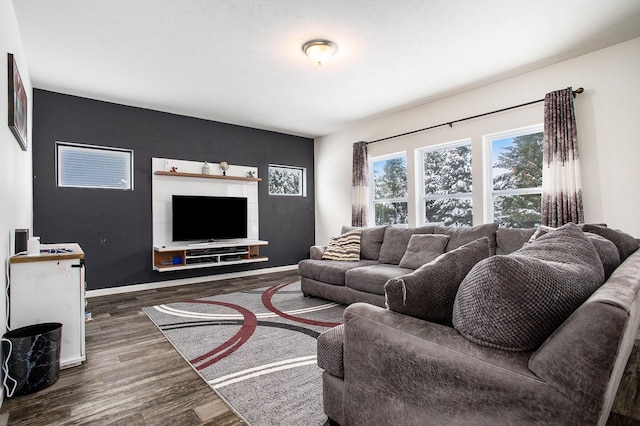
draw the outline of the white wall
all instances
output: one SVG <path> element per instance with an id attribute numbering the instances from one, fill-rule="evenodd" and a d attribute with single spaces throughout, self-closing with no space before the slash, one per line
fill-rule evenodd
<path id="1" fill-rule="evenodd" d="M 640 238 L 640 222 L 637 211 L 640 207 L 640 139 L 636 124 L 640 118 L 640 38 L 553 65 L 529 72 L 404 111 L 359 124 L 345 131 L 315 139 L 316 201 L 316 244 L 326 244 L 330 236 L 336 235 L 343 224 L 351 224 L 351 173 L 352 143 L 363 140 L 370 141 L 543 98 L 546 92 L 570 87 L 584 87 L 585 91 L 575 99 L 585 214 L 586 222 L 604 222 Z M 407 151 L 408 176 L 415 176 L 415 149 L 471 137 L 473 154 L 474 223 L 483 223 L 482 135 L 543 123 L 543 102 L 533 105 L 457 124 L 369 145 L 369 157 L 402 151 Z M 409 197 L 409 225 L 416 225 L 417 219 L 415 197 Z M 409 193 L 417 192 L 416 182 L 409 178 Z"/>
<path id="2" fill-rule="evenodd" d="M 5 267 L 7 258 L 13 253 L 13 230 L 17 228 L 29 228 L 32 236 L 33 213 L 31 144 L 32 88 L 29 73 L 18 31 L 17 23 L 12 2 L 8 0 L 0 0 L 0 54 L 1 58 L 0 75 L 0 143 L 0 196 L 2 200 L 2 207 L 0 211 L 0 256 Z M 11 53 L 15 56 L 20 73 L 28 98 L 29 121 L 28 126 L 28 151 L 22 151 L 17 141 L 7 125 L 7 107 L 8 103 L 7 82 L 7 53 Z M 6 297 L 0 297 L 0 335 L 6 332 Z M 3 289 L 6 285 L 6 274 L 3 273 L 2 284 Z M 0 401 L 3 396 L 0 392 Z"/>

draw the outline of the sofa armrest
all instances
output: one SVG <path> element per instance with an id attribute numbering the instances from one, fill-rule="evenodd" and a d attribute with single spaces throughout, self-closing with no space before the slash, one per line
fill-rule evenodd
<path id="1" fill-rule="evenodd" d="M 315 245 L 310 247 L 310 259 L 317 260 L 321 260 L 324 253 L 327 247 L 328 246 L 319 246 Z"/>
<path id="2" fill-rule="evenodd" d="M 541 378 L 579 404 L 601 414 L 597 424 L 605 424 L 628 360 L 634 345 L 640 324 L 640 252 L 636 252 L 627 258 L 613 273 L 610 278 L 557 329 L 554 333 L 536 352 L 531 358 L 529 364 L 530 369 Z"/>
<path id="3" fill-rule="evenodd" d="M 462 336 L 453 328 L 428 322 L 363 303 L 356 303 L 346 308 L 344 316 L 344 376 L 345 386 L 344 411 L 347 424 L 396 424 L 411 425 L 424 424 L 427 418 L 429 424 L 526 424 L 534 421 L 551 423 L 574 422 L 583 417 L 582 410 L 532 373 L 527 367 L 530 352 L 508 352 L 476 345 Z"/>
<path id="4" fill-rule="evenodd" d="M 318 366 L 334 377 L 344 378 L 343 350 L 344 336 L 344 323 L 323 332 L 319 336 L 317 340 L 317 362 Z"/>
<path id="5" fill-rule="evenodd" d="M 599 415 L 605 403 L 605 395 L 616 359 L 619 355 L 619 348 L 628 314 L 618 307 L 602 303 L 593 303 L 587 302 L 572 314 L 536 352 L 530 359 L 529 366 L 532 371 L 576 404 L 581 406 L 595 415 Z M 610 399 L 606 412 L 610 410 L 614 398 Z M 624 369 L 628 354 L 619 368 Z M 604 415 L 604 422 L 608 418 Z"/>

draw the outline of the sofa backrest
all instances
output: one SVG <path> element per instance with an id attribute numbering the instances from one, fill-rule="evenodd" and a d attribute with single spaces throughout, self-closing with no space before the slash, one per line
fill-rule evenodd
<path id="1" fill-rule="evenodd" d="M 342 234 L 355 229 L 361 229 L 361 259 L 378 260 L 382 263 L 398 264 L 405 253 L 411 234 L 430 234 L 434 233 L 448 235 L 450 239 L 446 247 L 447 253 L 463 245 L 480 238 L 485 237 L 489 238 L 491 250 L 491 254 L 507 254 L 520 248 L 529 238 L 536 229 L 531 230 L 530 234 L 525 239 L 521 236 L 529 234 L 529 230 L 507 229 L 499 230 L 497 224 L 491 223 L 469 227 L 455 227 L 432 225 L 427 225 L 418 227 L 388 226 L 381 226 L 369 228 L 361 228 L 344 225 L 341 230 Z M 507 245 L 504 249 L 500 249 L 500 242 L 496 242 L 497 229 L 502 235 L 503 245 Z"/>
<path id="2" fill-rule="evenodd" d="M 492 254 L 507 255 L 520 249 L 532 236 L 538 228 L 498 228 L 497 224 L 484 224 L 471 227 L 454 227 L 431 225 L 414 228 L 395 227 L 389 234 L 393 234 L 392 241 L 387 242 L 384 252 L 384 261 L 390 261 L 397 264 L 402 257 L 406 249 L 409 237 L 414 233 L 437 233 L 451 236 L 446 250 L 448 252 L 471 241 L 485 236 L 490 239 Z M 369 228 L 360 228 L 344 225 L 341 230 L 341 234 L 356 229 L 361 229 L 361 259 L 378 260 L 383 246 L 387 228 L 392 226 L 381 226 Z"/>
<path id="3" fill-rule="evenodd" d="M 434 227 L 434 233 L 439 234 L 449 235 L 450 238 L 445 251 L 449 252 L 470 242 L 485 237 L 489 239 L 490 245 L 490 250 L 492 255 L 496 255 L 496 232 L 498 229 L 498 223 L 489 223 L 470 227 L 461 227 L 439 226 Z"/>
<path id="4" fill-rule="evenodd" d="M 536 230 L 536 228 L 498 228 L 496 232 L 496 255 L 507 255 L 520 249 L 532 237 Z"/>
<path id="5" fill-rule="evenodd" d="M 634 345 L 640 322 L 640 249 L 624 261 L 600 288 L 562 324 L 530 358 L 529 367 L 532 372 L 591 413 L 594 423 L 605 425 L 627 362 Z"/>
<path id="6" fill-rule="evenodd" d="M 412 235 L 417 234 L 434 234 L 434 226 L 427 225 L 427 226 L 404 228 L 406 227 L 392 226 L 388 226 L 385 231 L 384 238 L 380 251 L 379 262 L 398 265 L 405 254 L 408 244 Z"/>
<path id="7" fill-rule="evenodd" d="M 370 260 L 378 260 L 385 233 L 387 226 L 381 226 L 369 228 L 364 228 L 348 226 L 344 225 L 342 228 L 341 233 L 343 234 L 352 230 L 359 229 L 361 230 L 361 245 L 360 258 Z"/>

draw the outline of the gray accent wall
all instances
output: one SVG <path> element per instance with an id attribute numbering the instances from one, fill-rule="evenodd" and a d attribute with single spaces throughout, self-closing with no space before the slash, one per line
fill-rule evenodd
<path id="1" fill-rule="evenodd" d="M 99 289 L 297 264 L 299 260 L 308 257 L 310 247 L 314 242 L 314 143 L 312 139 L 94 100 L 34 88 L 33 139 L 34 236 L 40 236 L 43 243 L 78 242 L 86 252 L 87 289 Z M 260 239 L 269 241 L 269 245 L 260 249 L 262 254 L 270 257 L 268 262 L 159 273 L 152 268 L 151 157 L 198 161 L 221 162 L 258 167 L 258 175 L 264 179 L 259 184 L 259 219 Z M 100 189 L 58 188 L 56 182 L 55 141 L 133 149 L 134 153 L 134 191 Z M 288 165 L 307 168 L 307 197 L 273 196 L 268 195 L 268 164 Z"/>

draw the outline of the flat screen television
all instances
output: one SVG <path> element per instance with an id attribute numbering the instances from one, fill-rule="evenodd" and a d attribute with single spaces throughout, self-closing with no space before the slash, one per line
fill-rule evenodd
<path id="1" fill-rule="evenodd" d="M 247 238 L 247 198 L 233 197 L 199 196 L 183 195 L 172 195 L 172 211 L 173 215 L 172 226 L 172 241 L 193 241 L 204 242 L 222 240 Z"/>

